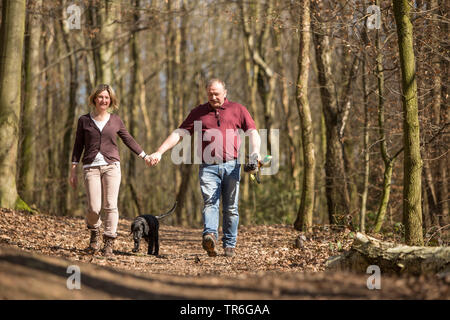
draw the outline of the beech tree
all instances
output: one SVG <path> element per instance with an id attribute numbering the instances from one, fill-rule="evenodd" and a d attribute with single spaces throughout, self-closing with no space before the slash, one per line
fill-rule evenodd
<path id="1" fill-rule="evenodd" d="M 26 15 L 25 17 L 26 4 L 26 0 L 19 0 L 15 1 L 2 1 L 2 17 L 0 33 L 0 207 L 10 208 L 21 207 L 22 202 L 19 197 L 17 190 L 16 177 L 19 134 L 19 125 L 21 113 L 21 80 L 22 54 L 24 39 Z"/>
<path id="2" fill-rule="evenodd" d="M 25 44 L 24 67 L 25 70 L 24 79 L 25 84 L 24 89 L 24 98 L 20 129 L 20 140 L 18 172 L 18 189 L 19 193 L 26 202 L 31 203 L 34 201 L 35 184 L 34 186 L 36 147 L 35 133 L 36 119 L 35 114 L 38 101 L 38 86 L 39 58 L 40 54 L 39 45 L 41 32 L 40 23 L 40 17 L 38 13 L 41 8 L 42 0 L 36 0 L 34 1 L 29 1 L 29 8 L 32 12 L 27 17 L 27 34 L 25 37 Z"/>
<path id="3" fill-rule="evenodd" d="M 413 46 L 413 29 L 409 15 L 411 7 L 411 3 L 407 0 L 394 0 L 393 3 L 394 12 L 397 29 L 402 85 L 402 100 L 404 120 L 403 122 L 404 156 L 403 209 L 403 221 L 405 228 L 405 239 L 407 244 L 412 245 L 423 245 L 421 193 L 422 161 L 420 151 L 420 134 L 418 114 L 417 88 L 416 77 L 415 58 Z"/>
<path id="4" fill-rule="evenodd" d="M 308 97 L 308 84 L 309 76 L 310 54 L 309 56 L 311 32 L 310 23 L 310 0 L 304 0 L 301 5 L 300 34 L 298 61 L 298 66 L 299 70 L 297 82 L 297 92 L 296 97 L 302 132 L 302 140 L 304 163 L 304 168 L 301 199 L 297 217 L 294 226 L 297 230 L 307 231 L 312 227 L 313 219 L 314 200 L 315 190 L 315 154 L 311 113 Z"/>

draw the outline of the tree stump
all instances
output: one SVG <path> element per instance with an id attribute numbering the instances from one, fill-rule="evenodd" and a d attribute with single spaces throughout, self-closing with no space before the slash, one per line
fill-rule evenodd
<path id="1" fill-rule="evenodd" d="M 361 233 L 357 233 L 354 241 L 350 250 L 339 256 L 330 257 L 326 264 L 327 270 L 340 271 L 366 272 L 368 265 L 376 265 L 380 268 L 381 273 L 390 274 L 409 274 L 413 275 L 432 274 L 437 274 L 445 276 L 450 274 L 450 247 L 431 247 L 415 246 L 397 245 L 392 243 L 379 240 Z"/>

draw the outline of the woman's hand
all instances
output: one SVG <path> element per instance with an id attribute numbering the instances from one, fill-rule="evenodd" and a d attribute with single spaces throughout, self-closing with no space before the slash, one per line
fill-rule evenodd
<path id="1" fill-rule="evenodd" d="M 158 164 L 160 162 L 162 155 L 160 152 L 156 152 L 145 158 L 147 164 L 150 166 L 154 166 Z"/>
<path id="2" fill-rule="evenodd" d="M 69 182 L 73 189 L 76 189 L 77 187 L 78 182 L 76 169 L 76 165 L 72 165 L 72 169 L 71 167 Z"/>
<path id="3" fill-rule="evenodd" d="M 151 165 L 150 160 L 150 158 L 151 160 L 150 155 L 146 155 L 144 158 L 144 160 L 146 164 L 146 165 L 150 167 Z"/>

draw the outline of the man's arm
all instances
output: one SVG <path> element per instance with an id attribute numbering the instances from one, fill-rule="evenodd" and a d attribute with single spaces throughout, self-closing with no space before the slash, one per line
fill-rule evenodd
<path id="1" fill-rule="evenodd" d="M 261 159 L 260 153 L 261 139 L 257 130 L 255 129 L 251 129 L 249 136 L 250 146 L 250 156 L 254 154 L 257 154 L 259 162 Z"/>
<path id="2" fill-rule="evenodd" d="M 163 154 L 168 150 L 172 148 L 180 141 L 181 137 L 177 130 L 176 130 L 171 133 L 161 145 L 156 152 L 150 155 L 146 160 L 147 164 L 153 166 L 159 163 Z"/>

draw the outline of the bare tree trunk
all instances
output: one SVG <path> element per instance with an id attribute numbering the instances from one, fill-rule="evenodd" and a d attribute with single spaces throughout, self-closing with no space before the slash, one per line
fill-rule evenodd
<path id="1" fill-rule="evenodd" d="M 63 215 L 68 215 L 68 194 L 69 166 L 72 147 L 72 141 L 71 137 L 75 123 L 76 95 L 78 87 L 78 59 L 75 55 L 71 55 L 67 58 L 69 69 L 69 98 L 67 112 L 64 129 L 63 142 L 59 160 L 60 166 L 60 173 L 61 183 L 58 189 L 58 214 Z M 64 22 L 60 19 L 60 29 L 62 38 L 67 52 L 71 52 L 72 50 L 69 40 L 70 35 L 65 30 Z"/>
<path id="2" fill-rule="evenodd" d="M 39 59 L 39 50 L 40 32 L 41 30 L 39 21 L 37 16 L 30 13 L 28 16 L 27 33 L 25 40 L 25 99 L 22 112 L 21 121 L 21 129 L 19 153 L 18 178 L 18 190 L 24 200 L 32 204 L 36 200 L 34 194 L 35 159 L 36 155 L 35 148 L 35 132 L 36 120 L 35 113 L 37 104 L 38 92 L 37 87 L 38 83 Z M 30 12 L 38 11 L 42 4 L 42 0 L 29 1 L 29 6 Z"/>
<path id="3" fill-rule="evenodd" d="M 369 163 L 370 165 L 369 146 L 369 117 L 368 94 L 367 84 L 366 69 L 366 54 L 364 54 L 362 64 L 362 72 L 364 111 L 364 135 L 363 141 L 364 159 L 364 177 L 362 197 L 361 202 L 360 225 L 360 232 L 365 233 L 365 227 L 366 211 L 369 181 L 369 176 L 370 170 Z"/>
<path id="4" fill-rule="evenodd" d="M 175 29 L 173 19 L 173 15 L 172 11 L 174 6 L 174 0 L 168 0 L 167 2 L 168 20 L 167 33 L 165 37 L 166 39 L 166 56 L 167 60 L 166 65 L 166 91 L 167 125 L 167 132 L 168 134 L 173 130 L 175 125 L 174 94 L 174 82 L 173 78 L 174 74 L 174 57 Z"/>
<path id="5" fill-rule="evenodd" d="M 390 196 L 392 173 L 395 160 L 400 153 L 400 151 L 396 153 L 396 155 L 392 157 L 388 154 L 388 150 L 385 131 L 385 93 L 383 55 L 380 30 L 376 30 L 376 35 L 375 44 L 377 52 L 376 63 L 376 70 L 378 93 L 378 125 L 379 129 L 380 151 L 384 164 L 382 195 L 379 203 L 376 220 L 373 231 L 376 232 L 380 232 L 382 226 L 385 218 Z M 376 5 L 380 6 L 380 0 L 376 0 Z"/>
<path id="6" fill-rule="evenodd" d="M 184 114 L 186 97 L 186 86 L 182 81 L 186 81 L 187 75 L 186 69 L 187 65 L 186 57 L 187 53 L 187 29 L 189 20 L 188 9 L 188 2 L 183 0 L 181 7 L 182 16 L 176 39 L 176 57 L 175 55 L 176 68 L 178 79 L 175 84 L 176 92 L 178 92 L 177 111 L 177 117 L 176 121 L 179 125 L 182 122 Z M 186 199 L 188 187 L 192 174 L 192 164 L 183 164 L 178 168 L 176 169 L 177 191 L 177 196 L 178 206 L 176 210 L 177 224 L 182 225 L 186 225 L 188 221 L 187 216 L 186 204 Z M 197 82 L 197 90 L 203 90 L 201 84 Z M 197 101 L 199 105 L 202 102 Z"/>
<path id="7" fill-rule="evenodd" d="M 250 15 L 245 9 L 243 1 L 239 2 L 238 3 L 240 7 L 243 21 L 242 25 L 245 39 L 247 43 L 245 48 L 248 48 L 253 64 L 258 66 L 256 73 L 256 87 L 263 103 L 265 129 L 269 132 L 272 126 L 274 107 L 274 97 L 276 82 L 275 74 L 273 70 L 267 62 L 264 56 L 263 44 L 268 42 L 270 35 L 270 27 L 269 29 L 271 13 L 273 9 L 273 0 L 267 0 L 264 9 L 264 22 L 260 30 L 252 30 L 245 21 L 249 19 Z M 261 3 L 257 2 L 255 15 L 258 17 L 258 13 L 260 4 Z M 268 142 L 267 150 L 271 150 L 270 138 Z"/>
<path id="8" fill-rule="evenodd" d="M 406 0 L 393 0 L 393 4 L 395 19 L 397 27 L 398 40 L 402 81 L 402 97 L 404 117 L 404 167 L 403 200 L 403 221 L 405 228 L 405 240 L 408 245 L 423 245 L 422 219 L 421 196 L 421 184 L 422 162 L 420 151 L 420 134 L 418 116 L 417 89 L 415 66 L 415 59 L 413 45 L 413 30 L 409 15 L 410 9 L 410 3 Z"/>
<path id="9" fill-rule="evenodd" d="M 20 105 L 21 93 L 21 75 L 23 44 L 25 29 L 25 22 L 26 0 L 18 0 L 16 1 L 3 1 L 2 6 L 2 16 L 0 32 L 0 207 L 11 208 L 16 208 L 21 200 L 17 192 L 16 180 L 19 131 L 19 123 L 21 115 Z"/>
<path id="10" fill-rule="evenodd" d="M 92 39 L 93 53 L 96 78 L 95 76 L 96 85 L 102 83 L 111 85 L 113 81 L 114 69 L 113 57 L 114 45 L 112 41 L 107 41 L 115 38 L 116 27 L 115 20 L 117 16 L 116 10 L 118 5 L 117 0 L 100 0 L 102 1 L 91 0 L 88 9 L 88 19 L 91 26 L 93 28 L 92 33 L 94 35 Z M 104 42 L 104 44 L 99 44 Z"/>
<path id="11" fill-rule="evenodd" d="M 244 0 L 240 0 L 238 4 L 241 14 L 241 25 L 243 29 L 244 37 L 244 54 L 245 72 L 247 83 L 247 90 L 249 93 L 249 109 L 254 119 L 256 127 L 260 129 L 261 125 L 259 114 L 257 107 L 258 79 L 259 71 L 259 65 L 254 62 L 252 48 L 254 44 L 254 36 L 252 31 L 255 27 L 250 22 L 249 16 L 257 15 L 259 3 L 250 3 L 246 9 Z M 247 176 L 244 176 L 242 180 L 242 196 L 243 202 L 247 204 L 242 210 L 243 220 L 246 222 L 250 221 L 250 216 L 255 213 L 254 208 L 255 206 L 253 197 L 251 196 L 252 190 L 250 185 L 251 181 Z"/>
<path id="12" fill-rule="evenodd" d="M 449 161 L 450 157 L 446 157 L 442 156 L 439 161 L 439 172 L 441 172 L 441 178 L 438 186 L 439 194 L 439 204 L 441 207 L 441 213 L 439 217 L 440 225 L 443 226 L 449 223 L 450 209 L 449 210 L 450 203 L 449 192 L 448 188 L 449 184 L 448 176 L 449 166 Z M 449 103 L 448 98 L 448 81 L 443 83 L 443 79 L 449 79 L 449 72 L 450 64 L 447 58 L 441 55 L 440 60 L 440 70 L 442 70 L 441 81 L 440 117 L 441 125 L 448 124 L 450 108 L 448 108 Z M 439 45 L 448 51 L 449 47 L 446 35 L 448 35 L 449 30 L 448 19 L 450 8 L 448 1 L 440 0 L 439 2 L 440 14 L 446 18 L 441 20 L 440 27 L 443 36 L 439 37 L 440 41 Z M 447 139 L 441 138 L 447 146 L 449 141 L 447 135 Z M 444 153 L 449 150 L 445 148 L 440 149 L 442 153 Z"/>
<path id="13" fill-rule="evenodd" d="M 434 127 L 440 127 L 446 123 L 448 118 L 448 107 L 446 90 L 448 83 L 443 83 L 443 79 L 448 79 L 448 61 L 444 58 L 448 46 L 445 35 L 448 35 L 448 24 L 443 21 L 448 17 L 449 7 L 448 1 L 440 4 L 438 0 L 431 0 L 431 8 L 434 12 L 431 16 L 435 18 L 431 26 L 431 31 L 434 36 L 432 39 L 433 48 L 439 48 L 438 53 L 434 53 L 432 60 L 432 81 L 433 85 L 432 94 L 432 123 Z M 434 166 L 431 168 L 434 186 L 436 201 L 436 216 L 431 217 L 438 221 L 434 221 L 436 226 L 443 226 L 449 222 L 444 221 L 449 218 L 449 196 L 447 174 L 448 176 L 448 161 L 449 157 L 444 155 L 447 151 L 445 137 L 440 136 L 437 141 L 433 158 L 437 158 Z M 442 19 L 438 16 L 445 17 Z"/>
<path id="14" fill-rule="evenodd" d="M 312 26 L 316 60 L 318 72 L 322 105 L 325 119 L 327 140 L 326 144 L 327 148 L 326 157 L 325 170 L 326 176 L 325 180 L 329 222 L 333 224 L 338 223 L 338 218 L 349 214 L 349 199 L 347 182 L 345 176 L 343 152 L 339 132 L 342 127 L 339 122 L 338 117 L 340 116 L 338 113 L 337 101 L 333 98 L 336 92 L 332 82 L 333 76 L 331 70 L 331 58 L 330 41 L 327 30 L 321 25 L 320 9 L 316 8 L 314 10 Z"/>
<path id="15" fill-rule="evenodd" d="M 279 67 L 281 70 L 282 78 L 282 108 L 281 108 L 283 115 L 284 122 L 282 123 L 283 131 L 287 137 L 286 149 L 287 147 L 289 151 L 289 157 L 288 162 L 289 170 L 287 173 L 287 182 L 288 180 L 295 190 L 300 190 L 300 185 L 298 177 L 300 169 L 299 161 L 297 159 L 297 147 L 295 143 L 294 132 L 292 125 L 290 121 L 291 115 L 290 99 L 289 95 L 287 74 L 286 65 L 283 59 L 283 54 L 282 50 L 277 50 L 277 58 Z M 281 47 L 281 34 L 277 33 L 275 36 L 275 47 Z"/>
<path id="16" fill-rule="evenodd" d="M 55 139 L 55 135 L 54 133 L 55 129 L 53 125 L 53 109 L 54 101 L 53 103 L 54 96 L 52 93 L 52 88 L 50 84 L 50 79 L 52 78 L 51 69 L 46 69 L 44 76 L 45 89 L 44 90 L 44 102 L 43 107 L 45 108 L 44 129 L 46 133 L 44 142 L 47 147 L 46 151 L 47 159 L 45 186 L 46 192 L 41 194 L 43 202 L 45 203 L 45 208 L 49 213 L 56 209 L 56 198 L 55 196 L 57 187 L 55 181 L 57 178 L 55 157 L 57 156 L 53 149 L 56 144 L 54 143 Z M 42 30 L 45 35 L 43 42 L 45 45 L 43 49 L 44 66 L 50 65 L 50 49 L 54 42 L 45 32 L 46 25 L 42 23 Z M 50 27 L 54 27 L 53 23 Z"/>
<path id="17" fill-rule="evenodd" d="M 306 0 L 301 2 L 301 19 L 299 29 L 301 30 L 299 48 L 298 62 L 299 72 L 297 82 L 297 91 L 296 96 L 302 131 L 302 140 L 304 163 L 304 167 L 302 191 L 300 206 L 294 226 L 296 230 L 308 231 L 312 226 L 314 204 L 315 186 L 315 155 L 311 111 L 309 106 L 308 91 L 308 83 L 310 58 L 309 54 L 310 50 L 310 39 L 311 35 L 310 24 L 310 1 Z"/>
<path id="18" fill-rule="evenodd" d="M 127 104 L 128 112 L 128 129 L 131 135 L 135 138 L 138 131 L 137 122 L 138 115 L 136 114 L 141 107 L 141 94 L 143 77 L 138 74 L 141 73 L 140 50 L 139 42 L 140 44 L 139 34 L 136 32 L 132 32 L 130 42 L 130 58 L 132 62 L 130 88 L 130 100 L 132 102 Z M 128 158 L 127 165 L 127 186 L 128 186 L 132 201 L 128 206 L 127 214 L 133 217 L 138 215 L 143 212 L 141 202 L 137 192 L 136 173 L 136 157 L 132 155 Z M 133 23 L 132 28 L 137 28 L 139 24 L 139 13 L 136 9 L 132 15 L 132 19 Z M 133 4 L 135 8 L 140 8 L 140 0 L 134 0 Z"/>

